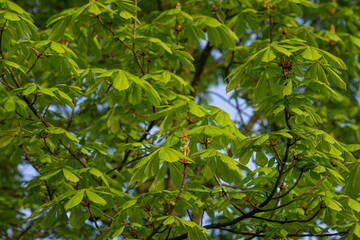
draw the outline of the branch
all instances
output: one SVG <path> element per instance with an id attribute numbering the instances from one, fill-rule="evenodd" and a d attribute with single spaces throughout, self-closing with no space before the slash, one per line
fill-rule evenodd
<path id="1" fill-rule="evenodd" d="M 6 19 L 5 22 L 3 26 L 0 30 L 0 53 L 3 59 L 6 60 L 7 60 L 7 59 L 3 51 L 2 46 L 1 48 L 2 42 L 3 32 L 4 32 L 7 21 Z M 18 88 L 20 87 L 20 86 L 19 82 L 14 73 L 11 67 L 6 67 L 8 68 L 13 79 L 13 80 Z"/>
<path id="2" fill-rule="evenodd" d="M 158 233 L 161 228 L 163 227 L 163 222 L 165 221 L 162 221 L 157 228 L 153 229 L 152 233 L 145 239 L 147 240 L 151 240 L 154 235 Z"/>
<path id="3" fill-rule="evenodd" d="M 296 187 L 300 180 L 304 172 L 305 171 L 301 171 L 299 176 L 298 178 L 292 187 L 286 192 L 280 196 L 276 197 L 273 197 L 273 199 L 279 199 L 287 195 L 288 194 Z"/>
<path id="4" fill-rule="evenodd" d="M 241 209 L 234 204 L 231 205 L 243 215 L 245 214 Z M 214 177 L 217 182 L 219 186 L 223 186 L 222 185 L 219 179 L 215 173 Z M 228 197 L 228 196 L 227 192 L 223 189 L 222 190 L 223 192 L 226 197 Z"/>
<path id="5" fill-rule="evenodd" d="M 320 211 L 324 208 L 320 206 L 320 207 L 316 213 L 314 215 L 307 219 L 303 219 L 299 220 L 298 219 L 294 220 L 274 220 L 261 217 L 256 216 L 252 216 L 251 218 L 263 220 L 269 222 L 271 222 L 283 224 L 289 223 L 304 222 L 308 222 L 314 219 L 320 212 Z"/>
<path id="6" fill-rule="evenodd" d="M 5 85 L 12 90 L 16 89 L 14 88 L 16 87 L 11 86 L 6 80 L 4 77 L 4 75 L 1 76 L 2 80 L 0 78 L 0 82 L 1 82 Z"/>
<path id="7" fill-rule="evenodd" d="M 118 38 L 117 38 L 119 42 L 125 46 L 127 48 L 131 50 L 140 69 L 143 75 L 147 74 L 146 73 L 141 63 L 139 58 L 136 53 L 135 49 L 131 47 L 127 44 Z M 111 32 L 114 37 L 116 36 L 115 32 L 103 22 L 99 15 L 98 14 L 97 18 L 99 21 L 104 27 L 105 28 Z"/>
<path id="8" fill-rule="evenodd" d="M 286 203 L 275 208 L 267 209 L 263 209 L 260 211 L 264 212 L 269 211 L 273 211 L 275 209 L 279 209 L 288 205 L 289 205 L 295 201 L 311 192 L 324 182 L 325 180 L 329 175 L 330 174 L 326 174 L 317 184 L 302 194 L 296 197 L 292 200 Z"/>
<path id="9" fill-rule="evenodd" d="M 40 174 L 38 175 L 42 175 L 40 171 L 31 160 L 30 157 L 26 151 L 24 145 L 20 145 L 20 146 L 22 149 L 25 155 L 26 160 L 30 163 L 33 168 Z M 46 187 L 48 194 L 50 202 L 53 198 L 51 193 L 50 188 L 47 181 L 45 180 L 44 179 L 44 183 Z"/>
<path id="10" fill-rule="evenodd" d="M 155 121 L 152 121 L 148 127 L 145 131 L 141 138 L 137 141 L 140 142 L 141 142 L 146 139 L 147 135 L 149 135 L 150 130 L 155 126 Z M 117 169 L 117 170 L 119 173 L 122 169 L 127 163 L 127 159 L 129 158 L 130 154 L 132 151 L 133 150 L 128 150 L 125 154 L 124 158 L 121 164 Z"/>
<path id="11" fill-rule="evenodd" d="M 324 237 L 334 236 L 343 235 L 347 233 L 348 232 L 337 232 L 339 233 L 334 233 L 316 234 L 288 234 L 287 237 L 311 237 L 309 236 Z M 230 232 L 236 234 L 247 236 L 264 237 L 266 236 L 263 234 L 259 234 L 247 232 L 238 231 L 233 229 L 220 228 L 220 230 L 222 230 Z M 171 239 L 169 240 L 174 240 L 175 238 Z"/>
<path id="12" fill-rule="evenodd" d="M 103 233 L 100 229 L 99 225 L 98 225 L 94 215 L 90 207 L 90 204 L 88 204 L 87 207 L 91 216 L 93 221 L 94 221 L 96 227 L 102 235 L 102 233 Z"/>
<path id="13" fill-rule="evenodd" d="M 176 206 L 177 204 L 180 199 L 184 189 L 186 180 L 186 169 L 187 165 L 186 163 L 182 164 L 184 165 L 183 178 L 182 184 L 178 195 L 175 201 L 174 205 L 173 205 L 169 208 L 169 212 L 167 213 L 170 213 L 172 209 L 173 210 Z"/>
<path id="14" fill-rule="evenodd" d="M 205 67 L 208 58 L 209 58 L 212 47 L 209 42 L 208 42 L 206 46 L 202 52 L 200 58 L 196 61 L 197 63 L 196 70 L 192 82 L 191 80 L 191 85 L 194 89 L 194 91 L 192 94 L 194 97 L 198 95 L 201 81 L 201 76 Z"/>
<path id="15" fill-rule="evenodd" d="M 30 67 L 21 81 L 21 86 L 23 85 L 26 78 L 31 71 L 35 66 L 38 61 L 46 50 L 48 48 L 46 47 L 41 53 L 37 54 L 36 53 L 37 57 L 31 67 Z"/>
<path id="16" fill-rule="evenodd" d="M 281 164 L 285 164 L 284 163 L 282 160 L 282 159 L 277 151 L 277 148 L 276 150 L 275 145 L 272 145 L 272 149 L 273 149 L 275 153 L 278 158 L 278 159 Z"/>
<path id="17" fill-rule="evenodd" d="M 70 122 L 71 120 L 79 115 L 84 112 L 100 103 L 106 96 L 111 88 L 112 86 L 113 85 L 109 85 L 106 91 L 103 95 L 103 96 L 98 99 L 98 100 L 93 103 L 89 105 L 83 109 L 74 114 L 73 114 L 60 125 L 61 128 L 64 124 L 65 124 Z"/>

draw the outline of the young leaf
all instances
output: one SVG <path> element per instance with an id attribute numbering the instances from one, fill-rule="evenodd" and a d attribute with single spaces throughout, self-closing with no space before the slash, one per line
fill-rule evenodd
<path id="1" fill-rule="evenodd" d="M 106 201 L 101 197 L 99 195 L 88 189 L 86 189 L 86 194 L 89 199 L 90 200 L 95 203 L 102 205 L 106 205 Z"/>
<path id="2" fill-rule="evenodd" d="M 77 192 L 78 193 L 74 195 L 64 206 L 65 210 L 67 210 L 76 206 L 81 203 L 82 200 L 84 195 L 85 190 L 81 190 Z"/>

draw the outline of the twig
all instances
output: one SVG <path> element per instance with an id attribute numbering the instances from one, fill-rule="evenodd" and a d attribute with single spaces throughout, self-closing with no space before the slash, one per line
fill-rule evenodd
<path id="1" fill-rule="evenodd" d="M 88 204 L 87 207 L 91 216 L 93 221 L 94 221 L 96 227 L 102 235 L 103 232 L 100 230 L 100 228 L 98 224 L 92 211 L 90 207 L 90 204 Z"/>
<path id="2" fill-rule="evenodd" d="M 321 206 L 316 213 L 314 215 L 307 219 L 303 219 L 299 220 L 298 219 L 292 220 L 274 220 L 261 217 L 255 216 L 249 217 L 251 218 L 263 220 L 269 222 L 271 222 L 283 224 L 289 223 L 304 222 L 308 222 L 314 219 L 320 212 L 323 208 Z"/>
<path id="3" fill-rule="evenodd" d="M 0 80 L 0 82 L 1 82 L 5 85 L 12 90 L 16 89 L 14 88 L 16 87 L 11 86 L 6 80 L 3 75 L 1 76 L 3 80 Z"/>
<path id="4" fill-rule="evenodd" d="M 271 211 L 274 209 L 279 209 L 289 205 L 300 198 L 306 195 L 315 189 L 325 181 L 325 180 L 329 175 L 330 174 L 326 174 L 317 184 L 302 194 L 296 197 L 292 200 L 275 208 L 267 209 L 263 209 L 261 210 L 262 212 Z"/>
<path id="5" fill-rule="evenodd" d="M 232 204 L 233 207 L 243 215 L 245 214 L 241 209 L 234 204 Z M 219 179 L 215 173 L 214 177 L 218 184 L 218 185 L 222 187 L 222 185 Z M 225 196 L 228 197 L 228 195 L 226 191 L 222 188 L 222 191 Z"/>
<path id="6" fill-rule="evenodd" d="M 139 58 L 136 53 L 135 49 L 131 47 L 127 44 L 118 38 L 117 38 L 119 42 L 125 46 L 127 48 L 131 50 L 140 69 L 143 75 L 147 74 L 146 73 L 141 63 Z M 99 15 L 98 14 L 97 18 L 102 25 L 108 30 L 112 33 L 113 36 L 116 36 L 115 32 L 103 22 Z"/>
<path id="7" fill-rule="evenodd" d="M 275 145 L 272 145 L 272 149 L 273 149 L 275 153 L 278 158 L 278 159 L 281 164 L 285 164 L 284 163 L 281 158 L 276 148 L 275 149 Z"/>
<path id="8" fill-rule="evenodd" d="M 292 187 L 286 192 L 280 196 L 276 197 L 273 197 L 273 199 L 279 199 L 285 196 L 291 192 L 297 185 L 299 183 L 302 176 L 304 172 L 305 171 L 301 171 L 298 178 Z"/>
<path id="9" fill-rule="evenodd" d="M 285 180 L 283 178 L 283 181 L 280 186 L 280 190 L 278 194 L 278 196 L 281 196 L 282 194 L 282 192 Z M 275 208 L 276 207 L 279 205 L 280 199 L 281 198 L 278 198 L 275 204 Z M 276 210 L 273 210 L 269 218 L 270 220 L 274 215 Z"/>
<path id="10" fill-rule="evenodd" d="M 288 234 L 287 237 L 309 237 L 313 236 L 318 237 L 325 237 L 343 235 L 347 233 L 348 232 L 337 232 L 339 233 L 334 233 L 316 234 Z M 238 231 L 233 229 L 221 228 L 219 229 L 222 230 L 230 232 L 236 234 L 247 236 L 264 237 L 266 236 L 264 234 L 260 234 L 247 232 Z M 169 240 L 175 240 L 173 239 L 175 238 L 171 239 Z"/>
<path id="11" fill-rule="evenodd" d="M 20 146 L 22 149 L 24 153 L 26 159 L 31 165 L 39 174 L 40 175 L 42 175 L 40 171 L 31 160 L 30 156 L 28 154 L 25 149 L 24 145 L 20 145 Z M 47 181 L 45 180 L 44 179 L 44 183 L 46 187 L 48 193 L 49 199 L 51 202 L 53 198 L 52 195 L 50 188 Z"/>
<path id="12" fill-rule="evenodd" d="M 30 67 L 21 81 L 21 86 L 23 85 L 26 78 L 31 71 L 35 66 L 38 61 L 46 50 L 48 48 L 46 47 L 41 53 L 37 54 L 37 57 L 31 67 Z"/>
<path id="13" fill-rule="evenodd" d="M 3 33 L 5 29 L 6 23 L 7 25 L 7 20 L 5 20 L 5 22 L 1 30 L 0 31 L 0 53 L 3 59 L 6 60 L 7 60 L 7 59 L 2 49 L 1 44 L 2 46 L 2 41 Z M 19 82 L 14 73 L 11 67 L 6 67 L 8 68 L 13 79 L 13 80 L 18 88 L 20 87 L 20 86 Z"/>
<path id="14" fill-rule="evenodd" d="M 186 171 L 187 165 L 186 163 L 182 164 L 184 165 L 183 178 L 182 184 L 178 195 L 174 203 L 169 209 L 168 214 L 172 213 L 171 212 L 176 206 L 180 199 L 184 189 L 186 181 Z"/>
<path id="15" fill-rule="evenodd" d="M 60 125 L 61 128 L 64 124 L 65 124 L 70 122 L 71 120 L 79 115 L 84 112 L 100 103 L 106 96 L 111 88 L 112 86 L 113 85 L 109 85 L 106 91 L 98 100 L 91 104 L 87 106 L 83 109 L 74 114 L 73 114 Z"/>

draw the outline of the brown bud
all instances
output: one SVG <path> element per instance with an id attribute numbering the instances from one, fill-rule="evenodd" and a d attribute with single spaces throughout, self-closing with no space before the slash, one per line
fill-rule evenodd
<path id="1" fill-rule="evenodd" d="M 180 24 L 175 26 L 175 30 L 178 32 L 181 32 L 183 28 Z"/>

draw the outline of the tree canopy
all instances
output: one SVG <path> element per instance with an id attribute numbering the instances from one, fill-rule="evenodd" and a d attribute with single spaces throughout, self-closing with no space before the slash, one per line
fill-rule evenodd
<path id="1" fill-rule="evenodd" d="M 0 0 L 0 216 L 0 239 L 7 239 L 220 239 L 296 239 L 308 236 L 321 238 L 336 237 L 344 239 L 360 238 L 360 167 L 359 163 L 360 121 L 359 101 L 360 1 L 331 0 L 180 0 L 92 0 L 86 1 Z M 215 99 L 221 98 L 234 109 L 237 115 L 230 115 L 221 108 L 209 105 Z M 226 94 L 215 88 L 226 84 Z"/>

